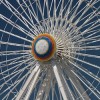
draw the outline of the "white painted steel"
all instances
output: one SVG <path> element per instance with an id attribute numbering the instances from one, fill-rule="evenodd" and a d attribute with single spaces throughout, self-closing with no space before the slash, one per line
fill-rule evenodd
<path id="1" fill-rule="evenodd" d="M 31 88 L 32 86 L 30 86 L 30 84 L 33 84 L 32 82 L 34 82 L 35 83 L 37 77 L 39 77 L 36 75 L 35 74 L 40 72 L 40 69 L 39 69 L 39 64 L 36 65 L 36 67 L 33 69 L 32 72 L 30 73 L 30 75 L 26 81 L 25 83 L 21 90 L 20 90 L 20 92 L 18 93 L 16 100 L 20 100 L 23 97 L 24 94 L 26 94 L 25 92 L 27 92 L 27 91 L 25 91 L 26 89 L 29 88 L 29 85 Z M 28 95 L 29 95 L 29 90 L 27 94 L 27 97 L 26 98 L 28 98 Z M 31 80 L 34 80 L 34 81 Z M 39 70 L 39 72 L 38 71 Z M 33 79 L 33 78 L 35 78 Z M 34 77 L 35 76 L 35 77 Z M 27 100 L 27 99 L 26 99 Z"/>
<path id="2" fill-rule="evenodd" d="M 59 73 L 56 65 L 54 67 L 53 65 L 53 70 L 58 84 L 60 91 L 64 100 L 68 100 L 66 94 L 63 84 L 61 81 Z"/>
<path id="3" fill-rule="evenodd" d="M 50 100 L 61 100 L 65 99 L 72 100 L 86 100 L 91 99 L 100 100 L 100 94 L 99 90 L 100 84 L 100 62 L 99 64 L 100 58 L 100 26 L 99 13 L 100 9 L 99 4 L 100 4 L 100 0 L 12 0 L 0 0 L 0 99 L 5 100 L 19 100 L 22 98 L 30 99 L 32 93 L 32 100 L 36 100 L 37 97 Z M 37 36 L 43 33 L 48 33 L 53 36 L 56 42 L 56 51 L 54 56 L 53 61 L 57 63 L 56 67 L 52 67 L 52 60 L 47 62 L 40 62 L 40 67 L 36 67 L 37 62 L 31 53 L 32 43 L 33 39 Z M 37 52 L 41 54 L 45 54 L 48 49 L 48 44 L 44 41 L 39 41 L 36 47 Z M 37 94 L 43 90 L 43 93 L 41 95 Z M 56 81 L 55 79 L 56 76 Z"/>

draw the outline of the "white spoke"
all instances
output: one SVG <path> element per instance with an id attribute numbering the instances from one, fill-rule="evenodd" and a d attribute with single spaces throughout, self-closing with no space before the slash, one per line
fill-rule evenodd
<path id="1" fill-rule="evenodd" d="M 32 46 L 21 44 L 8 42 L 0 41 L 0 44 L 9 45 L 14 46 L 18 46 L 28 48 L 30 49 L 31 47 Z"/>
<path id="2" fill-rule="evenodd" d="M 95 68 L 100 69 L 100 66 L 98 66 L 96 65 L 83 60 L 73 57 L 70 56 L 71 58 L 75 60 L 86 64 L 90 66 Z"/>
<path id="3" fill-rule="evenodd" d="M 87 87 L 88 87 L 88 90 L 89 88 L 91 92 L 99 99 L 100 99 L 99 95 L 98 95 L 93 91 L 95 90 L 90 89 L 92 88 L 88 86 L 77 74 L 73 72 L 83 84 Z"/>
<path id="4" fill-rule="evenodd" d="M 3 85 L 1 85 L 2 88 L 8 82 L 13 78 L 16 76 L 21 72 L 24 71 L 27 67 L 29 67 L 29 65 L 24 67 L 25 67 L 16 71 L 16 69 L 18 69 L 18 67 L 20 67 L 22 64 L 24 64 L 25 62 L 29 61 L 30 59 L 27 60 L 22 63 L 19 66 L 17 66 L 17 68 L 14 69 L 15 71 L 13 71 L 13 73 L 11 73 L 11 74 L 7 75 L 5 77 L 3 77 L 3 79 L 10 77 L 10 76 L 12 76 L 11 78 L 6 81 Z M 13 77 L 12 75 L 14 75 Z M 14 74 L 15 74 L 15 75 Z"/>
<path id="5" fill-rule="evenodd" d="M 87 54 L 83 53 L 79 53 L 71 52 L 70 53 L 82 56 L 88 57 L 92 58 L 90 57 L 100 59 L 100 56 L 96 55 Z"/>
<path id="6" fill-rule="evenodd" d="M 99 82 L 100 80 L 100 78 L 86 69 L 83 67 L 79 66 L 79 65 L 72 62 L 69 62 L 74 66 L 88 75 Z"/>
<path id="7" fill-rule="evenodd" d="M 4 65 L 6 63 L 11 63 L 16 61 L 20 59 L 31 55 L 24 55 L 22 56 L 21 54 L 21 57 L 15 57 L 11 59 L 7 59 L 3 61 L 0 62 L 0 65 Z"/>
<path id="8" fill-rule="evenodd" d="M 8 23 L 14 27 L 22 32 L 28 36 L 32 38 L 34 35 L 31 33 L 30 33 L 26 30 L 17 24 L 6 17 L 0 14 L 0 18 Z"/>
<path id="9" fill-rule="evenodd" d="M 17 10 L 17 9 L 13 7 L 8 1 L 4 1 L 4 2 L 1 1 L 25 26 L 28 27 L 29 30 L 33 33 L 32 29 L 29 28 L 29 24 L 31 27 L 34 28 L 35 30 L 38 30 L 35 27 L 33 27 L 33 25 L 24 17 Z M 17 14 L 19 14 L 17 15 Z M 18 16 L 18 15 L 20 15 Z M 21 19 L 21 18 L 23 18 Z M 20 17 L 19 17 L 20 16 Z"/>

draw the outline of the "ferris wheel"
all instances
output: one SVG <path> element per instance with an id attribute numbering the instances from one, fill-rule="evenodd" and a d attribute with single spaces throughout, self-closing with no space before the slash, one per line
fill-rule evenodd
<path id="1" fill-rule="evenodd" d="M 0 0 L 0 100 L 100 100 L 100 18 L 100 0 Z"/>

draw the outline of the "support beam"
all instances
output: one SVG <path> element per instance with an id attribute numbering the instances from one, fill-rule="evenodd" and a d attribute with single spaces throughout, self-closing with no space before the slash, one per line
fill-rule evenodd
<path id="1" fill-rule="evenodd" d="M 79 93 L 80 100 L 90 100 L 89 96 L 88 95 L 82 85 L 79 80 L 74 74 L 71 70 L 73 70 L 73 66 L 70 66 L 68 63 L 62 62 L 62 66 L 66 67 L 65 68 L 65 71 L 64 72 L 68 75 L 71 80 L 72 83 L 73 81 L 74 87 L 76 88 L 78 95 Z"/>
<path id="2" fill-rule="evenodd" d="M 16 100 L 21 100 L 21 98 L 23 98 L 24 94 L 26 94 L 25 92 L 26 92 L 27 89 L 27 90 L 30 84 L 31 83 L 33 82 L 32 79 L 35 79 L 36 76 L 37 74 L 36 74 L 36 71 L 38 73 L 40 72 L 39 65 L 37 64 L 36 66 L 31 73 L 30 76 L 28 78 L 25 83 L 21 90 L 19 91 L 18 96 L 16 97 Z M 34 75 L 35 75 L 35 78 Z M 38 71 L 38 72 L 37 71 Z M 36 75 L 35 74 L 36 74 Z M 33 77 L 34 77 L 34 78 Z"/>
<path id="3" fill-rule="evenodd" d="M 61 93 L 64 100 L 68 100 L 67 95 L 64 88 L 63 83 L 61 80 L 60 75 L 59 73 L 56 65 L 54 65 L 53 68 L 54 73 L 59 87 Z"/>
<path id="4" fill-rule="evenodd" d="M 50 89 L 50 82 L 53 79 L 51 78 L 51 71 L 49 70 L 47 71 L 47 74 L 44 80 L 43 80 L 43 83 L 41 84 L 40 88 L 37 94 L 37 96 L 36 96 L 36 100 L 47 100 Z M 45 96 L 43 97 L 43 95 Z M 44 94 L 45 93 L 45 95 Z M 43 99 L 44 98 L 44 99 Z"/>
<path id="5" fill-rule="evenodd" d="M 40 73 L 40 69 L 39 69 L 34 77 L 34 78 L 31 82 L 29 88 L 25 97 L 24 100 L 29 100 L 29 98 L 31 94 L 37 80 Z"/>

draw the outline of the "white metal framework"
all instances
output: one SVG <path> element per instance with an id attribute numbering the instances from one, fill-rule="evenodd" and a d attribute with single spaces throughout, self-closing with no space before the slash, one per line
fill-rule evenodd
<path id="1" fill-rule="evenodd" d="M 0 0 L 0 100 L 100 100 L 100 18 L 100 0 Z M 54 56 L 50 61 L 44 62 L 40 62 L 34 59 L 34 57 L 31 52 L 32 42 L 36 36 L 42 33 L 48 33 L 53 36 L 56 42 L 56 52 Z"/>

